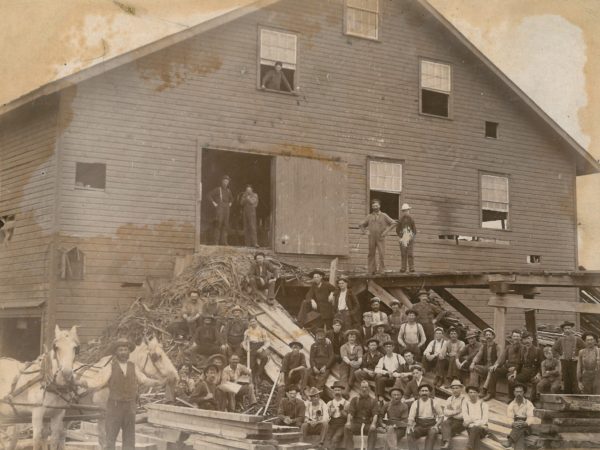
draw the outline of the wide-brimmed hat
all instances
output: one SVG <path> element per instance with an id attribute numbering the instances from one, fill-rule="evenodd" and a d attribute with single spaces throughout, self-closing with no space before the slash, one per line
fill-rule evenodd
<path id="1" fill-rule="evenodd" d="M 379 340 L 375 338 L 371 337 L 373 338 L 368 339 L 365 344 L 367 345 L 371 342 L 375 342 L 379 347 Z"/>
<path id="2" fill-rule="evenodd" d="M 483 330 L 482 329 L 482 334 L 484 334 L 489 331 L 490 332 L 495 336 L 496 336 L 496 332 L 490 327 L 487 328 Z"/>
<path id="3" fill-rule="evenodd" d="M 215 371 L 219 372 L 220 369 L 219 368 L 214 362 L 207 361 L 204 365 L 201 366 L 199 370 L 203 370 L 205 373 L 209 370 L 208 369 L 212 367 L 213 368 L 217 370 Z"/>
<path id="4" fill-rule="evenodd" d="M 409 204 L 407 203 L 403 203 L 401 207 L 401 211 L 410 210 L 411 208 Z"/>
<path id="5" fill-rule="evenodd" d="M 560 326 L 561 329 L 565 329 L 563 328 L 567 326 L 574 327 L 575 327 L 575 323 L 574 323 L 570 321 L 564 321 Z"/>
<path id="6" fill-rule="evenodd" d="M 360 336 L 360 332 L 358 330 L 354 329 L 349 329 L 344 332 L 344 336 L 347 337 L 351 334 L 353 334 L 358 337 Z"/>
<path id="7" fill-rule="evenodd" d="M 325 277 L 325 272 L 319 269 L 315 269 L 308 273 L 308 275 L 312 278 L 315 275 L 313 274 L 318 274 L 322 276 L 323 277 Z"/>
<path id="8" fill-rule="evenodd" d="M 318 327 L 314 329 L 313 332 L 316 335 L 320 333 L 325 334 L 326 334 L 326 330 L 324 328 Z"/>
<path id="9" fill-rule="evenodd" d="M 372 327 L 378 328 L 376 327 L 384 327 L 385 329 L 386 325 L 384 322 L 380 321 L 374 323 L 373 322 Z"/>
<path id="10" fill-rule="evenodd" d="M 306 395 L 309 397 L 317 395 L 319 395 L 322 391 L 313 386 L 314 387 L 312 387 L 306 391 Z"/>
<path id="11" fill-rule="evenodd" d="M 450 385 L 450 387 L 464 387 L 464 385 L 458 379 L 454 379 Z"/>
<path id="12" fill-rule="evenodd" d="M 225 355 L 219 353 L 211 355 L 207 360 L 207 363 L 214 363 L 217 359 L 221 359 L 222 360 L 224 365 L 227 364 L 227 359 Z"/>
<path id="13" fill-rule="evenodd" d="M 338 388 L 345 389 L 346 387 L 346 386 L 342 381 L 338 380 L 336 380 L 331 387 L 331 389 Z"/>
<path id="14" fill-rule="evenodd" d="M 297 341 L 292 341 L 287 345 L 291 348 L 295 346 L 299 346 L 301 350 L 303 348 L 303 344 L 301 342 Z"/>
<path id="15" fill-rule="evenodd" d="M 111 348 L 111 353 L 114 353 L 119 347 L 123 347 L 123 346 L 127 347 L 130 352 L 134 350 L 135 348 L 135 344 L 126 338 L 118 338 L 113 344 Z"/>

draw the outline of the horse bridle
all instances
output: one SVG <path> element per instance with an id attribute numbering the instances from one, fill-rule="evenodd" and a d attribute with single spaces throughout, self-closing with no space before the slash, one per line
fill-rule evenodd
<path id="1" fill-rule="evenodd" d="M 151 362 L 158 375 L 164 379 L 168 378 L 166 377 L 160 369 L 156 363 L 160 358 L 161 360 L 162 355 L 148 351 L 144 364 L 142 368 L 142 372 L 147 376 L 149 376 L 147 372 L 146 373 L 146 368 L 149 361 Z"/>

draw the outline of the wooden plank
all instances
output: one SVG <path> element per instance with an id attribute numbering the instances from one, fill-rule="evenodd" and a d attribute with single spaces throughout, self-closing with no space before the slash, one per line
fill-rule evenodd
<path id="1" fill-rule="evenodd" d="M 600 412 L 600 403 L 595 401 L 579 400 L 566 400 L 561 403 L 556 403 L 542 402 L 542 407 L 545 409 L 557 411 L 583 411 Z"/>
<path id="2" fill-rule="evenodd" d="M 596 402 L 600 403 L 600 395 L 573 394 L 540 394 L 540 401 L 548 403 L 565 403 L 565 401 L 585 401 Z"/>
<path id="3" fill-rule="evenodd" d="M 560 418 L 573 418 L 573 411 L 568 411 L 554 410 L 539 408 L 538 410 L 537 407 L 534 411 L 534 415 L 539 418 L 543 420 L 552 420 Z M 600 419 L 600 412 L 594 411 L 581 411 L 577 412 L 577 418 L 593 418 Z"/>
<path id="4" fill-rule="evenodd" d="M 152 411 L 166 412 L 180 414 L 182 417 L 189 416 L 204 418 L 216 419 L 238 423 L 260 424 L 262 428 L 264 418 L 260 416 L 210 410 L 196 409 L 171 405 L 157 404 L 149 404 L 145 406 L 149 412 Z M 272 425 L 269 425 L 268 429 L 272 429 Z"/>
<path id="5" fill-rule="evenodd" d="M 594 314 L 600 314 L 600 305 L 547 299 L 535 298 L 537 299 L 525 299 L 516 295 L 507 294 L 502 297 L 491 297 L 488 303 L 488 306 L 508 308 L 545 310 L 566 312 Z"/>
<path id="6" fill-rule="evenodd" d="M 337 275 L 337 270 L 339 257 L 338 259 L 337 257 L 332 260 L 330 264 L 329 279 L 329 283 L 334 286 L 338 286 L 336 285 Z"/>
<path id="7" fill-rule="evenodd" d="M 368 290 L 373 294 L 379 298 L 386 305 L 391 308 L 391 303 L 395 300 L 399 300 L 378 284 L 372 280 L 368 280 Z M 412 307 L 412 304 L 409 300 L 410 307 Z"/>
<path id="8" fill-rule="evenodd" d="M 445 301 L 451 306 L 459 313 L 468 320 L 474 325 L 481 330 L 490 327 L 487 323 L 450 292 L 446 289 L 442 287 L 434 287 L 433 290 Z"/>
<path id="9" fill-rule="evenodd" d="M 407 294 L 405 293 L 404 289 L 400 288 L 390 288 L 386 290 L 389 292 L 396 298 L 408 309 L 412 308 L 413 305 Z"/>
<path id="10" fill-rule="evenodd" d="M 498 350 L 499 352 L 503 351 L 505 346 L 506 324 L 506 307 L 494 307 L 494 330 L 496 334 L 496 342 L 498 346 Z M 497 295 L 491 298 L 497 299 L 501 296 Z"/>

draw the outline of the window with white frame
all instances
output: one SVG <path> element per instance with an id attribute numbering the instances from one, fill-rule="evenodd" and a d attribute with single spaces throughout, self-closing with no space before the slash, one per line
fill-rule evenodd
<path id="1" fill-rule="evenodd" d="M 372 39 L 379 39 L 379 0 L 346 0 L 345 17 L 345 33 L 350 35 Z"/>
<path id="2" fill-rule="evenodd" d="M 421 108 L 421 113 L 444 117 L 449 117 L 450 111 L 450 99 L 452 88 L 452 76 L 451 65 L 424 60 L 421 60 L 420 74 Z"/>
<path id="3" fill-rule="evenodd" d="M 260 84 L 261 88 L 273 91 L 291 92 L 295 90 L 297 62 L 297 37 L 295 34 L 267 29 L 260 29 Z"/>
<path id="4" fill-rule="evenodd" d="M 509 204 L 509 182 L 508 177 L 497 175 L 481 174 L 481 224 L 483 228 L 499 229 L 504 230 L 508 230 Z"/>
<path id="5" fill-rule="evenodd" d="M 381 204 L 381 210 L 389 215 L 393 218 L 397 218 L 399 214 L 400 197 L 402 192 L 402 163 L 376 160 L 369 160 L 369 204 L 376 199 L 380 200 Z"/>

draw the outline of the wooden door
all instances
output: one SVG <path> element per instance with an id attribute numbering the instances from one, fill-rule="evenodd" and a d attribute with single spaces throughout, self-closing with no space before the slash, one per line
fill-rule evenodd
<path id="1" fill-rule="evenodd" d="M 275 163 L 275 217 L 274 250 L 280 253 L 334 255 L 348 255 L 348 240 L 347 163 L 296 157 L 277 156 Z"/>

